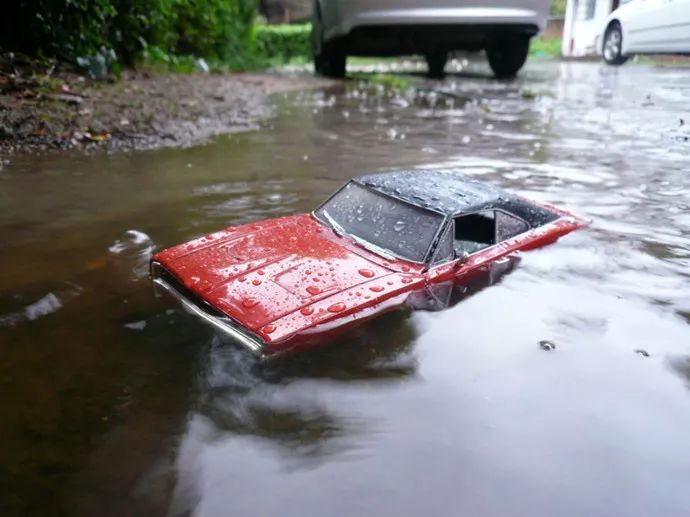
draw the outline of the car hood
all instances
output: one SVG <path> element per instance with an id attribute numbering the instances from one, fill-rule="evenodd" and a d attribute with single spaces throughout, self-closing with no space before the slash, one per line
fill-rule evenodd
<path id="1" fill-rule="evenodd" d="M 269 324 L 294 312 L 310 313 L 309 307 L 334 297 L 358 296 L 352 289 L 370 282 L 380 282 L 381 278 L 391 275 L 395 271 L 385 266 L 386 261 L 349 245 L 350 241 L 337 236 L 307 213 L 224 230 L 158 253 L 154 258 L 181 281 L 186 287 L 207 302 L 247 328 L 261 334 L 271 334 Z"/>

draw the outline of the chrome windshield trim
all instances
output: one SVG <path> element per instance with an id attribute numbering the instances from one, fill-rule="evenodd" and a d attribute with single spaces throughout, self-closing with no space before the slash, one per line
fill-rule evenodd
<path id="1" fill-rule="evenodd" d="M 192 302 L 174 287 L 162 278 L 154 276 L 153 281 L 156 285 L 161 287 L 179 301 L 186 310 L 196 316 L 235 339 L 238 342 L 260 357 L 263 357 L 263 343 L 249 336 L 231 324 L 218 317 L 209 314 Z"/>
<path id="2" fill-rule="evenodd" d="M 332 226 L 334 231 L 340 236 L 348 235 L 341 225 L 324 209 L 322 212 L 328 223 Z"/>

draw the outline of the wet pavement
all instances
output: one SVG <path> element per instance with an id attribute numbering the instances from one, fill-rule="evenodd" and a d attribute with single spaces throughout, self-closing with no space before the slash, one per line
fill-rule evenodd
<path id="1" fill-rule="evenodd" d="M 687 70 L 636 65 L 613 69 L 594 63 L 531 62 L 518 81 L 503 84 L 490 79 L 487 67 L 472 65 L 437 84 L 412 75 L 410 89 L 397 90 L 354 81 L 331 90 L 276 96 L 277 113 L 262 130 L 224 137 L 209 146 L 133 154 L 16 157 L 0 166 L 0 514 L 5 515 L 380 515 L 681 516 L 690 508 L 690 411 L 690 88 Z M 399 167 L 439 167 L 460 171 L 591 218 L 594 224 L 546 248 L 524 254 L 513 271 L 443 312 L 393 313 L 326 349 L 263 367 L 176 306 L 155 298 L 146 271 L 151 252 L 231 224 L 310 210 L 353 174 Z"/>

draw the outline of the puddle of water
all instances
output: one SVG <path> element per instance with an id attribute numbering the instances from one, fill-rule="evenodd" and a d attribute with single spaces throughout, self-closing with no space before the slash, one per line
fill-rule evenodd
<path id="1" fill-rule="evenodd" d="M 302 515 L 317 507 L 326 515 L 503 515 L 507 513 L 561 515 L 685 515 L 690 499 L 686 494 L 690 387 L 690 235 L 687 125 L 690 89 L 677 70 L 636 66 L 613 69 L 594 64 L 532 63 L 518 82 L 501 84 L 472 69 L 436 84 L 412 75 L 413 88 L 400 92 L 356 82 L 328 92 L 309 92 L 277 98 L 278 115 L 261 131 L 235 135 L 201 148 L 109 156 L 16 157 L 0 171 L 0 396 L 0 482 L 3 513 L 135 514 Z M 557 245 L 525 254 L 515 272 L 442 313 L 389 314 L 336 346 L 262 368 L 197 321 L 155 298 L 144 269 L 151 252 L 227 226 L 311 209 L 352 175 L 386 168 L 433 166 L 457 170 L 593 218 L 593 227 L 564 238 Z M 556 347 L 548 352 L 538 344 L 546 339 Z"/>

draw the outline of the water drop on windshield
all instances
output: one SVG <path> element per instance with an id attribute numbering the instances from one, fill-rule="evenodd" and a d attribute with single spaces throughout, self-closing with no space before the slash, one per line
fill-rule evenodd
<path id="1" fill-rule="evenodd" d="M 393 229 L 395 232 L 399 232 L 406 228 L 406 223 L 403 221 L 399 220 L 395 222 L 395 224 L 393 225 Z"/>

